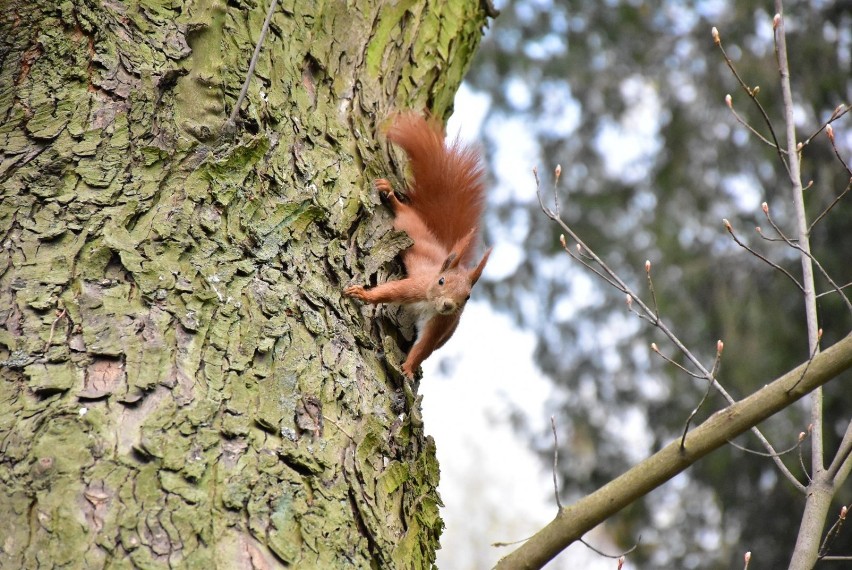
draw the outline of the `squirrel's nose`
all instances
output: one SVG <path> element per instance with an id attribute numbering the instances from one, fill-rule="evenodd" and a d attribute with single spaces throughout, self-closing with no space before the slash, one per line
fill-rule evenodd
<path id="1" fill-rule="evenodd" d="M 444 300 L 439 308 L 439 313 L 446 315 L 455 312 L 456 308 L 457 308 L 455 303 L 449 300 Z"/>

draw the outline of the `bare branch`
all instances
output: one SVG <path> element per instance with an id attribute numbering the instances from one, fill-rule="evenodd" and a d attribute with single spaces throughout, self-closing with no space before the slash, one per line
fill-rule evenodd
<path id="1" fill-rule="evenodd" d="M 791 391 L 787 390 L 801 375 L 805 364 L 800 365 L 746 398 L 714 414 L 707 420 L 689 432 L 685 448 L 681 447 L 680 441 L 675 441 L 595 492 L 560 510 L 555 519 L 516 550 L 502 559 L 495 567 L 500 570 L 540 568 L 565 548 L 603 521 L 683 471 L 706 455 L 770 416 L 852 367 L 852 333 L 842 340 L 817 355 L 801 382 Z"/>

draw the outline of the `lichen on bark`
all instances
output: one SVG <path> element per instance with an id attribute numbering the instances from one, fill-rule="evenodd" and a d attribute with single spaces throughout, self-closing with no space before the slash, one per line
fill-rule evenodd
<path id="1" fill-rule="evenodd" d="M 405 244 L 370 191 L 369 179 L 386 171 L 380 123 L 394 109 L 404 105 L 446 115 L 485 21 L 478 3 L 366 2 L 355 4 L 280 2 L 261 53 L 234 138 L 222 130 L 240 89 L 268 4 L 252 0 L 12 2 L 0 17 L 0 439 L 0 566 L 269 567 L 430 567 L 441 529 L 434 443 L 423 434 L 416 386 L 404 385 L 393 365 L 402 353 L 390 319 L 373 320 L 339 291 L 348 281 L 393 269 L 388 263 Z"/>

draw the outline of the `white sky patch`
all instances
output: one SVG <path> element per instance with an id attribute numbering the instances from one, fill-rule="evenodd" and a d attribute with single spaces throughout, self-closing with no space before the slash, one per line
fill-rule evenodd
<path id="1" fill-rule="evenodd" d="M 424 363 L 424 378 L 421 388 L 426 433 L 435 438 L 441 470 L 440 494 L 445 505 L 441 512 L 447 526 L 442 539 L 437 564 L 439 568 L 489 568 L 516 547 L 494 548 L 489 545 L 497 541 L 515 541 L 529 536 L 551 521 L 556 512 L 551 476 L 525 441 L 519 437 L 511 426 L 509 412 L 514 407 L 526 410 L 534 423 L 549 426 L 544 407 L 551 394 L 550 383 L 534 364 L 533 356 L 536 340 L 533 333 L 519 331 L 508 317 L 494 313 L 486 304 L 472 301 L 467 306 L 458 330 L 443 348 Z M 612 569 L 612 561 L 599 557 L 578 544 L 570 548 L 547 567 L 556 569 Z M 603 548 L 613 549 L 604 536 L 593 532 L 590 539 Z"/>
<path id="2" fill-rule="evenodd" d="M 532 103 L 532 93 L 525 80 L 519 77 L 512 77 L 506 80 L 505 86 L 506 96 L 510 104 L 518 111 L 524 111 L 528 110 Z"/>
<path id="3" fill-rule="evenodd" d="M 546 80 L 541 84 L 542 110 L 542 120 L 536 125 L 536 129 L 544 136 L 559 137 L 567 137 L 574 133 L 580 125 L 581 115 L 581 106 L 572 93 L 569 84 L 565 81 Z"/>
<path id="4" fill-rule="evenodd" d="M 499 281 L 507 278 L 514 274 L 520 265 L 526 257 L 526 253 L 520 245 L 498 239 L 495 243 L 491 244 L 494 248 L 491 254 L 484 274 L 486 278 L 492 281 Z"/>
<path id="5" fill-rule="evenodd" d="M 491 97 L 486 93 L 472 89 L 464 82 L 457 93 L 455 100 L 455 109 L 462 112 L 455 112 L 448 121 L 447 132 L 450 139 L 458 136 L 460 140 L 472 143 L 481 143 L 481 136 L 482 124 L 491 106 Z"/>
<path id="6" fill-rule="evenodd" d="M 491 140 L 500 141 L 492 158 L 492 177 L 502 182 L 497 187 L 490 189 L 488 199 L 493 205 L 508 202 L 528 202 L 535 199 L 535 187 L 532 169 L 539 161 L 539 147 L 535 137 L 526 124 L 527 118 L 522 115 L 494 118 L 489 123 L 487 135 Z"/>
<path id="7" fill-rule="evenodd" d="M 637 183 L 648 176 L 652 158 L 659 151 L 661 144 L 659 133 L 661 106 L 655 87 L 643 78 L 635 76 L 624 80 L 621 85 L 622 96 L 628 106 L 618 122 L 606 122 L 596 135 L 594 146 L 603 159 L 607 176 L 614 179 L 618 179 L 627 184 Z"/>
<path id="8" fill-rule="evenodd" d="M 723 182 L 723 187 L 725 191 L 733 200 L 739 211 L 744 213 L 749 212 L 755 212 L 759 209 L 763 195 L 759 181 L 752 177 L 744 174 L 740 174 L 726 177 Z"/>

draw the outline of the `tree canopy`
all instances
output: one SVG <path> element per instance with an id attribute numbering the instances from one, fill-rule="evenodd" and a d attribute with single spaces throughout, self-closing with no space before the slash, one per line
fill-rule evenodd
<path id="1" fill-rule="evenodd" d="M 484 127 L 497 188 L 489 225 L 493 239 L 514 249 L 517 263 L 488 288 L 496 304 L 539 333 L 538 362 L 565 394 L 554 408 L 572 458 L 560 464 L 565 487 L 576 496 L 607 481 L 678 434 L 706 387 L 652 354 L 650 342 L 682 363 L 663 337 L 628 312 L 623 296 L 566 259 L 557 229 L 539 211 L 532 178 L 513 158 L 521 147 L 537 156 L 542 173 L 561 163 L 560 207 L 566 221 L 638 290 L 647 291 L 644 261 L 650 260 L 661 316 L 709 366 L 715 355 L 717 338 L 725 341 L 719 380 L 738 397 L 749 394 L 771 378 L 809 357 L 802 296 L 789 278 L 733 242 L 721 221 L 728 218 L 739 239 L 795 276 L 801 273 L 798 253 L 781 242 L 762 239 L 755 226 L 774 237 L 761 205 L 765 201 L 777 226 L 792 235 L 790 184 L 777 150 L 739 123 L 724 99 L 729 93 L 736 113 L 768 140 L 773 136 L 711 38 L 711 27 L 718 27 L 735 71 L 754 89 L 775 129 L 781 125 L 781 100 L 772 29 L 774 8 L 771 2 L 565 1 L 527 0 L 504 6 L 467 77 L 472 88 L 493 94 Z M 696 466 L 683 478 L 611 521 L 610 529 L 625 547 L 643 537 L 636 559 L 654 566 L 710 568 L 740 560 L 745 549 L 760 553 L 761 567 L 787 564 L 801 516 L 801 495 L 779 475 L 772 461 L 729 446 Z M 787 36 L 799 138 L 806 141 L 850 95 L 852 7 L 839 1 L 787 7 Z M 812 221 L 848 186 L 850 174 L 836 156 L 824 132 L 803 148 L 807 211 Z M 828 274 L 841 285 L 852 280 L 850 268 L 852 201 L 839 201 L 812 229 L 811 248 Z M 837 381 L 826 389 L 826 449 L 834 449 L 847 426 L 852 395 Z M 764 428 L 779 449 L 789 448 L 809 425 L 806 405 L 772 418 Z M 837 294 L 818 297 L 824 346 L 846 335 L 851 317 Z M 838 153 L 847 161 L 852 149 L 848 117 L 834 123 Z M 650 437 L 630 437 L 620 428 L 628 420 L 648 430 Z M 698 416 L 706 417 L 725 403 L 715 395 Z M 787 464 L 804 481 L 796 451 L 786 457 Z M 835 541 L 835 550 L 850 552 L 852 539 Z M 543 432 L 535 440 L 547 454 L 551 442 Z M 757 449 L 754 440 L 744 436 L 738 444 Z M 820 277 L 817 293 L 828 291 L 828 282 Z M 839 496 L 848 504 L 852 492 Z"/>

